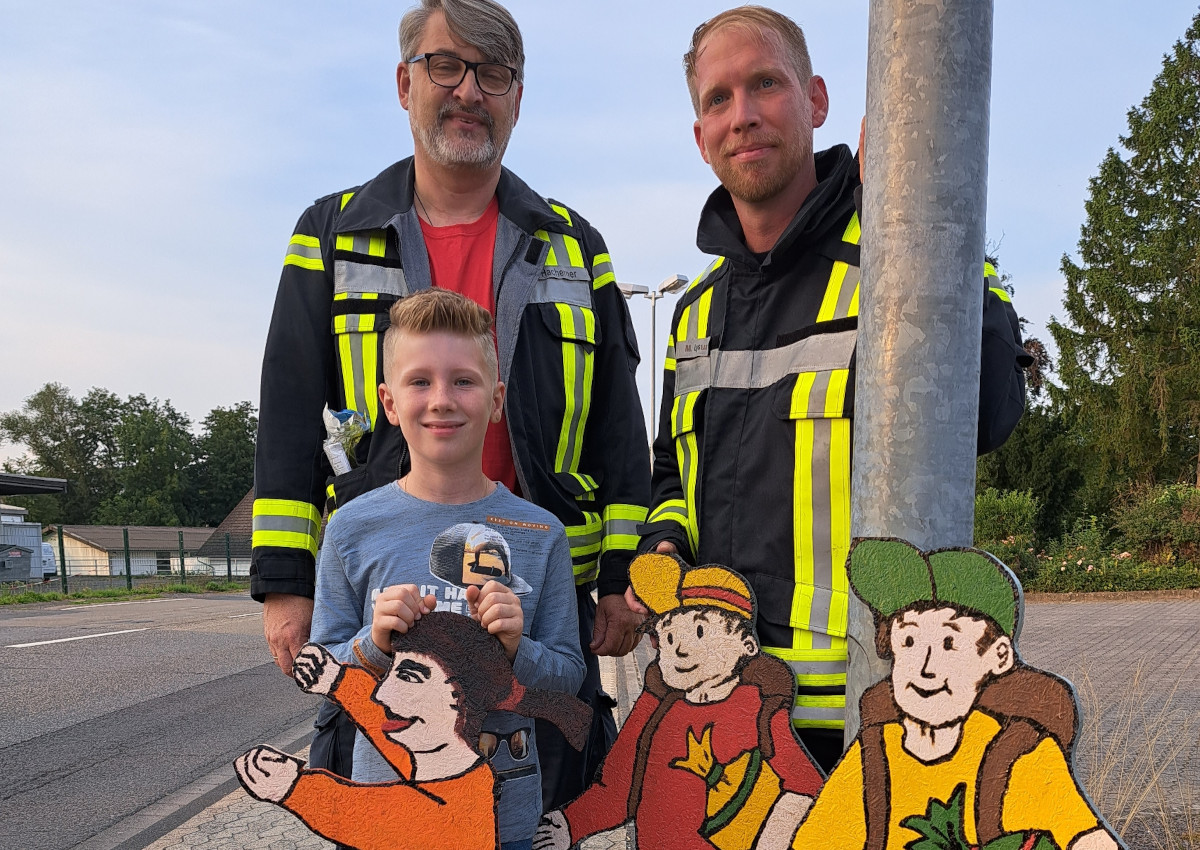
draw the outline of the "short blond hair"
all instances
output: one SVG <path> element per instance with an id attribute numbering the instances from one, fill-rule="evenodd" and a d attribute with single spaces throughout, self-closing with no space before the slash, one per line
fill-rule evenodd
<path id="1" fill-rule="evenodd" d="M 782 42 L 800 82 L 806 85 L 813 75 L 810 55 L 802 29 L 790 18 L 772 9 L 755 5 L 743 5 L 723 12 L 699 25 L 694 31 L 690 48 L 683 58 L 683 62 L 686 80 L 696 117 L 700 118 L 700 104 L 696 78 L 696 64 L 699 51 L 707 37 L 724 28 L 731 27 L 740 29 L 755 39 L 767 43 L 768 33 L 774 33 Z"/>
<path id="2" fill-rule="evenodd" d="M 487 373 L 494 381 L 498 379 L 497 355 L 491 314 L 477 303 L 457 292 L 435 287 L 415 293 L 393 304 L 389 312 L 389 326 L 385 334 L 383 348 L 385 383 L 388 379 L 398 338 L 403 334 L 424 335 L 441 332 L 475 340 L 479 345 Z"/>

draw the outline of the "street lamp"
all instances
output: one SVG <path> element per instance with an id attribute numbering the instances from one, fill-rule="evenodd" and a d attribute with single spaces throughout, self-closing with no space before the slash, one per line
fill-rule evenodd
<path id="1" fill-rule="evenodd" d="M 656 393 L 655 389 L 657 381 L 656 354 L 656 302 L 667 294 L 679 291 L 688 285 L 689 279 L 686 275 L 677 274 L 664 279 L 653 291 L 646 286 L 638 284 L 616 283 L 617 287 L 627 299 L 635 295 L 642 295 L 651 301 L 651 403 L 650 407 L 651 419 L 650 440 L 652 444 L 656 436 Z"/>

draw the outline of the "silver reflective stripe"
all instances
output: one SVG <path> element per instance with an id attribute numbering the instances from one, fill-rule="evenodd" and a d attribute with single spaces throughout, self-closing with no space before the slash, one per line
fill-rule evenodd
<path id="1" fill-rule="evenodd" d="M 353 334 L 348 336 L 351 354 L 351 365 L 354 382 L 354 393 L 355 397 L 353 403 L 360 412 L 366 413 L 367 400 L 365 393 L 363 342 L 364 338 L 361 334 Z"/>
<path id="2" fill-rule="evenodd" d="M 570 420 L 567 430 L 567 444 L 563 463 L 569 468 L 577 465 L 575 460 L 578 456 L 577 440 L 581 434 L 583 418 L 586 413 L 586 404 L 584 397 L 589 361 L 594 355 L 592 351 L 581 344 L 575 352 L 573 382 L 568 389 L 575 401 L 570 413 Z M 570 309 L 573 319 L 575 334 L 574 339 L 581 343 L 586 339 L 586 324 L 584 310 L 571 304 Z M 573 345 L 578 344 L 566 338 L 565 329 L 563 345 Z"/>
<path id="3" fill-rule="evenodd" d="M 725 351 L 711 348 L 707 356 L 677 362 L 675 395 L 709 388 L 758 389 L 769 387 L 790 374 L 848 368 L 854 351 L 857 332 L 853 329 L 836 333 L 817 334 L 780 348 L 761 351 Z"/>
<path id="4" fill-rule="evenodd" d="M 849 266 L 839 292 L 838 302 L 834 319 L 849 317 L 852 299 L 861 281 L 861 269 L 857 266 Z"/>
<path id="5" fill-rule="evenodd" d="M 599 546 L 602 540 L 603 534 L 602 526 L 592 531 L 574 534 L 568 533 L 569 539 L 569 545 L 571 549 L 582 549 Z M 594 559 L 597 553 L 593 551 L 587 554 L 574 556 L 588 559 Z"/>
<path id="6" fill-rule="evenodd" d="M 548 232 L 547 236 L 554 251 L 557 266 L 564 269 L 570 269 L 573 265 L 564 234 L 553 232 Z"/>
<path id="7" fill-rule="evenodd" d="M 370 332 L 374 332 L 375 314 L 348 314 L 343 317 L 345 320 L 345 332 L 355 333 Z"/>
<path id="8" fill-rule="evenodd" d="M 301 257 L 309 259 L 322 260 L 321 250 L 319 246 L 308 246 L 294 241 L 289 244 L 287 254 L 289 255 Z"/>
<path id="9" fill-rule="evenodd" d="M 818 676 L 845 675 L 847 670 L 847 663 L 845 659 L 838 661 L 786 661 L 793 674 L 799 680 L 805 677 Z M 814 649 L 816 642 L 814 638 Z"/>
<path id="10" fill-rule="evenodd" d="M 611 261 L 605 261 L 603 262 L 594 264 L 592 270 L 594 278 L 598 279 L 607 274 L 615 273 Z"/>
<path id="11" fill-rule="evenodd" d="M 371 293 L 391 295 L 400 298 L 407 296 L 409 292 L 403 269 L 349 261 L 337 259 L 334 265 L 334 290 L 336 294 L 349 293 Z"/>
<path id="12" fill-rule="evenodd" d="M 611 535 L 631 535 L 636 536 L 638 533 L 637 529 L 640 524 L 639 521 L 618 519 L 616 520 L 608 520 L 604 525 L 604 533 L 606 536 Z"/>
<path id="13" fill-rule="evenodd" d="M 271 515 L 259 515 L 252 518 L 252 532 L 259 532 L 269 531 L 278 532 L 286 532 L 304 534 L 316 538 L 319 530 L 318 524 L 305 517 Z"/>
<path id="14" fill-rule="evenodd" d="M 832 598 L 833 575 L 832 552 L 832 532 L 830 520 L 832 513 L 830 486 L 830 455 L 833 420 L 815 419 L 813 425 L 811 513 L 812 517 L 813 597 L 809 618 L 809 630 L 816 632 L 828 633 Z"/>
<path id="15" fill-rule="evenodd" d="M 819 707 L 818 706 L 795 706 L 791 714 L 792 720 L 804 720 L 843 721 L 845 712 L 844 707 Z"/>
<path id="16" fill-rule="evenodd" d="M 553 277 L 542 279 L 537 282 L 528 303 L 564 303 L 588 308 L 592 307 L 590 281 L 585 275 L 583 281 L 572 280 Z"/>

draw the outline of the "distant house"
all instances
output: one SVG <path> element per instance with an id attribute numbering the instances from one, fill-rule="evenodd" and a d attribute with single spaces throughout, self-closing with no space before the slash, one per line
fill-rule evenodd
<path id="1" fill-rule="evenodd" d="M 62 525 L 66 570 L 69 575 L 125 575 L 124 531 L 128 529 L 131 573 L 135 575 L 179 573 L 180 537 L 182 531 L 185 567 L 188 573 L 209 573 L 208 567 L 202 567 L 195 553 L 214 531 L 210 528 L 187 528 L 130 526 Z M 57 542 L 57 526 L 48 526 L 43 534 L 43 541 Z"/>
<path id="2" fill-rule="evenodd" d="M 254 492 L 252 488 L 226 517 L 197 551 L 196 556 L 201 568 L 219 578 L 231 571 L 233 576 L 249 576 L 251 563 Z M 228 535 L 228 561 L 226 544 Z"/>

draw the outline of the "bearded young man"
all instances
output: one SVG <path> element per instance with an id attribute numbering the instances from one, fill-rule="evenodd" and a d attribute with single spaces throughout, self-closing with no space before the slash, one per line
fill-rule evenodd
<path id="1" fill-rule="evenodd" d="M 721 182 L 701 212 L 697 243 L 702 252 L 718 257 L 677 302 L 665 364 L 659 432 L 655 441 L 651 509 L 638 551 L 676 553 L 692 564 L 724 563 L 748 579 L 759 602 L 758 632 L 763 649 L 791 664 L 799 685 L 793 722 L 809 751 L 828 772 L 841 753 L 844 722 L 848 588 L 844 564 L 850 541 L 850 470 L 859 271 L 858 162 L 845 144 L 814 153 L 813 133 L 828 117 L 829 97 L 824 81 L 813 73 L 803 33 L 791 19 L 764 7 L 744 6 L 723 13 L 698 27 L 683 62 L 696 115 L 694 134 L 699 151 Z M 1001 445 L 1018 422 L 1025 402 L 1018 318 L 989 265 L 984 307 L 978 451 L 983 453 Z"/>
<path id="2" fill-rule="evenodd" d="M 639 618 L 626 607 L 627 571 L 649 496 L 646 454 L 626 449 L 647 441 L 633 373 L 638 357 L 628 314 L 603 239 L 577 212 L 541 197 L 500 163 L 521 109 L 524 57 L 521 33 L 508 11 L 490 0 L 422 0 L 401 22 L 397 91 L 412 126 L 415 153 L 358 187 L 326 196 L 303 213 L 289 244 L 264 357 L 255 481 L 253 597 L 264 602 L 264 628 L 273 658 L 285 673 L 309 634 L 321 508 L 335 509 L 368 490 L 405 475 L 409 460 L 401 431 L 380 415 L 381 345 L 389 308 L 397 299 L 430 286 L 455 289 L 495 315 L 500 378 L 508 388 L 502 419 L 486 435 L 484 474 L 555 515 L 567 527 L 575 575 L 581 641 L 588 672 L 579 696 L 598 711 L 586 754 L 578 757 L 551 725 L 538 725 L 547 806 L 560 805 L 582 790 L 615 734 L 609 699 L 601 690 L 596 654 L 624 655 L 636 644 Z M 323 453 L 322 408 L 361 413 L 370 429 L 349 452 L 353 469 L 336 476 Z M 348 776 L 348 764 L 338 757 L 352 746 L 352 728 L 336 736 L 330 711 L 322 711 L 312 761 Z"/>

